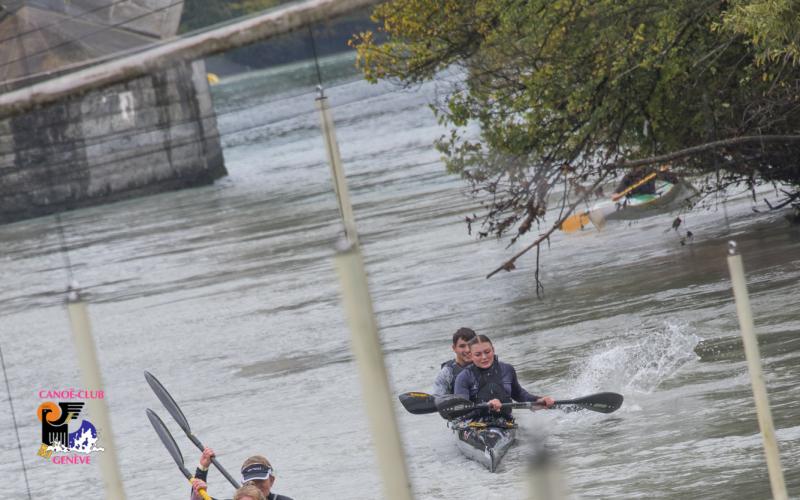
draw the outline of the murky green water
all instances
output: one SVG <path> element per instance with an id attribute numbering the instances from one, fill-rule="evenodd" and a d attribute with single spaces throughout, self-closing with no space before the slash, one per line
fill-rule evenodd
<path id="1" fill-rule="evenodd" d="M 607 389 L 626 395 L 624 407 L 612 415 L 550 411 L 519 415 L 521 428 L 547 434 L 575 498 L 768 498 L 769 486 L 725 262 L 726 241 L 736 238 L 744 258 L 790 496 L 800 496 L 800 388 L 800 312 L 800 230 L 788 226 L 779 214 L 753 214 L 746 196 L 721 209 L 688 215 L 685 222 L 696 235 L 692 244 L 681 246 L 666 214 L 633 223 L 610 223 L 605 231 L 556 236 L 542 253 L 545 299 L 536 300 L 532 256 L 521 258 L 517 271 L 487 280 L 483 277 L 517 250 L 495 241 L 476 242 L 467 236 L 462 217 L 473 209 L 460 181 L 445 174 L 431 143 L 441 132 L 426 106 L 437 92 L 436 84 L 408 90 L 339 81 L 329 91 L 395 392 L 429 389 L 440 363 L 448 358 L 448 337 L 461 325 L 493 337 L 499 356 L 517 367 L 523 386 L 564 399 Z M 339 226 L 310 84 L 297 89 L 310 73 L 298 68 L 278 74 L 251 74 L 214 89 L 230 177 L 211 187 L 167 194 L 65 214 L 65 230 L 76 277 L 87 291 L 128 498 L 188 498 L 188 488 L 143 415 L 148 406 L 163 415 L 192 469 L 199 454 L 171 420 L 143 380 L 143 369 L 155 373 L 179 402 L 197 436 L 218 451 L 220 461 L 234 472 L 248 454 L 265 453 L 277 467 L 276 491 L 297 498 L 375 499 L 382 496 L 332 266 L 333 245 Z M 81 387 L 61 292 L 66 279 L 52 217 L 0 227 L 0 333 L 33 497 L 103 498 L 96 466 L 56 465 L 36 456 L 42 428 L 35 416 L 40 389 Z M 523 498 L 526 460 L 531 439 L 525 432 L 495 476 L 461 456 L 439 417 L 407 415 L 397 406 L 417 498 Z M 6 392 L 0 391 L 0 426 L 6 430 L 0 443 L 1 498 L 24 498 L 25 490 Z M 211 493 L 222 498 L 232 493 L 222 477 L 212 470 Z"/>

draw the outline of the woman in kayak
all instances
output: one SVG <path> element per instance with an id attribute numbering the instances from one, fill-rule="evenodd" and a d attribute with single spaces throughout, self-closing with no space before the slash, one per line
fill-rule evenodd
<path id="1" fill-rule="evenodd" d="M 261 491 L 253 485 L 248 484 L 236 490 L 234 495 L 233 500 L 265 500 L 265 497 Z"/>
<path id="2" fill-rule="evenodd" d="M 477 403 L 487 403 L 491 414 L 485 411 L 477 410 L 471 417 L 489 416 L 501 412 L 504 417 L 511 417 L 510 409 L 502 411 L 502 403 L 506 403 L 514 401 L 523 402 L 533 402 L 542 407 L 551 407 L 554 402 L 553 398 L 546 396 L 542 397 L 531 394 L 521 387 L 518 381 L 516 371 L 512 365 L 499 361 L 495 355 L 492 341 L 485 335 L 478 335 L 470 341 L 470 354 L 473 364 L 461 371 L 455 381 L 454 394 Z"/>

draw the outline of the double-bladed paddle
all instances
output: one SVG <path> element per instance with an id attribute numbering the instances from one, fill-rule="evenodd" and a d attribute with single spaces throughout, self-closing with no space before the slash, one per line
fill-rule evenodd
<path id="1" fill-rule="evenodd" d="M 557 400 L 548 409 L 554 408 L 565 409 L 585 409 L 603 413 L 610 413 L 616 411 L 622 404 L 624 398 L 621 394 L 606 392 L 568 400 Z M 436 400 L 437 410 L 442 417 L 448 420 L 466 415 L 473 411 L 488 408 L 488 403 L 477 403 L 458 397 L 442 398 Z M 520 409 L 529 409 L 535 406 L 543 406 L 533 402 L 518 402 L 513 403 L 503 403 L 501 408 Z"/>
<path id="2" fill-rule="evenodd" d="M 158 398 L 162 403 L 190 440 L 202 451 L 206 448 L 191 431 L 188 421 L 175 401 L 156 377 L 149 372 L 145 370 L 144 375 L 148 383 Z M 241 486 L 213 456 L 211 461 L 228 481 L 237 489 Z"/>
<path id="3" fill-rule="evenodd" d="M 185 466 L 181 451 L 168 429 L 158 415 L 150 409 L 146 409 L 147 416 L 160 439 L 176 463 L 179 469 L 189 482 L 190 484 L 194 483 L 195 479 Z M 205 500 L 213 500 L 204 489 L 200 489 L 197 493 Z"/>
<path id="4" fill-rule="evenodd" d="M 444 418 L 450 420 L 467 414 L 475 410 L 487 408 L 486 403 L 477 403 L 455 396 L 436 397 L 429 394 L 418 392 L 410 392 L 399 395 L 400 402 L 408 412 L 415 414 L 438 413 Z M 605 392 L 568 400 L 558 400 L 549 408 L 572 409 L 585 409 L 605 413 L 610 413 L 617 410 L 622 404 L 623 396 L 617 393 Z M 525 402 L 523 403 L 505 403 L 501 407 L 516 409 L 538 406 L 533 402 Z"/>

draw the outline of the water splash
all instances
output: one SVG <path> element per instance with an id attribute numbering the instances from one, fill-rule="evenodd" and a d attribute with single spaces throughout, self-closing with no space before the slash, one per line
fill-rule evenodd
<path id="1" fill-rule="evenodd" d="M 587 361 L 582 363 L 571 372 L 574 379 L 573 387 L 580 393 L 608 391 L 651 393 L 661 384 L 672 376 L 687 362 L 699 359 L 694 350 L 701 338 L 694 334 L 687 324 L 665 321 L 662 325 L 655 327 L 644 327 L 640 330 L 626 332 L 620 337 L 606 341 L 593 352 Z"/>

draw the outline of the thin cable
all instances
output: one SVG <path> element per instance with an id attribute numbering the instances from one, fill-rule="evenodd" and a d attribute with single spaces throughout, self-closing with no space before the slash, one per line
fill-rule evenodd
<path id="1" fill-rule="evenodd" d="M 22 467 L 28 498 L 30 500 L 32 499 L 23 453 L 15 413 L 11 391 L 1 346 L 0 349 L 0 363 L 2 367 L 6 386 L 9 397 L 9 402 L 11 410 L 11 414 L 14 425 Z"/>
<path id="2" fill-rule="evenodd" d="M 310 110 L 282 117 L 275 120 L 252 124 L 223 132 L 219 132 L 219 126 L 217 133 L 208 135 L 203 139 L 191 139 L 184 141 L 176 141 L 169 144 L 173 148 L 191 145 L 217 138 L 221 139 L 276 124 L 302 116 L 314 114 L 316 110 Z M 152 148 L 143 148 L 136 146 L 119 150 L 114 153 L 125 153 L 130 151 L 135 153 L 128 156 L 114 157 L 104 162 L 93 164 L 93 168 L 107 165 L 148 154 L 153 154 L 163 151 L 163 144 L 157 144 Z M 86 145 L 92 146 L 105 141 L 114 136 L 123 136 L 128 137 L 147 134 L 153 131 L 165 129 L 159 124 L 148 127 L 144 127 L 135 131 L 124 131 L 85 138 L 89 140 L 96 141 Z M 242 111 L 248 109 L 252 109 L 252 105 L 226 111 L 225 113 L 205 115 L 170 124 L 171 128 L 177 125 L 186 125 L 209 119 Z M 313 91 L 309 90 L 267 102 L 266 104 L 272 104 L 290 100 Z M 387 91 L 368 96 L 370 99 L 403 92 L 403 89 L 394 88 Z M 348 106 L 363 99 L 357 99 L 352 101 L 340 102 L 330 107 L 331 110 Z M 351 81 L 330 87 L 335 88 L 351 84 Z M 9 170 L 5 175 L 14 175 L 14 170 Z M 57 163 L 52 166 L 62 166 L 66 163 Z M 39 148 L 31 147 L 28 150 L 36 150 Z M 55 144 L 68 144 L 68 140 L 64 142 Z M 1 172 L 0 179 L 4 176 Z"/>
<path id="3" fill-rule="evenodd" d="M 117 0 L 109 4 L 105 4 L 95 8 L 81 12 L 76 15 L 71 15 L 65 12 L 63 13 L 58 13 L 69 19 L 82 20 L 82 16 L 112 7 L 115 5 L 129 2 L 129 0 Z M 50 28 L 62 23 L 64 20 L 60 20 L 55 22 L 17 33 L 12 36 L 0 39 L 0 43 L 19 38 L 23 36 Z M 43 7 L 35 5 L 30 5 L 27 7 L 31 7 L 43 10 L 45 9 Z"/>
<path id="4" fill-rule="evenodd" d="M 207 135 L 200 139 L 194 138 L 182 141 L 175 141 L 170 143 L 169 147 L 173 149 L 184 146 L 199 144 L 205 141 L 217 138 L 222 139 L 245 132 L 248 132 L 273 125 L 305 115 L 311 115 L 317 112 L 314 110 L 310 110 L 302 113 L 279 118 L 281 119 L 248 125 L 240 128 L 224 132 L 219 132 Z M 164 144 L 155 144 L 149 148 L 143 148 L 139 146 L 135 146 L 117 151 L 117 153 L 133 152 L 133 154 L 124 156 L 110 158 L 106 161 L 92 164 L 92 169 L 151 154 L 156 154 L 164 151 Z M 351 105 L 360 100 L 353 101 L 340 103 L 330 107 L 331 110 Z M 396 89 L 369 97 L 377 97 L 398 92 Z M 65 165 L 67 163 L 58 163 L 48 166 L 48 168 Z M 13 175 L 14 171 L 10 169 L 6 175 Z M 0 178 L 4 175 L 0 173 Z"/>
<path id="5" fill-rule="evenodd" d="M 0 69 L 7 67 L 14 63 L 28 59 L 38 55 L 50 53 L 53 50 L 60 47 L 73 44 L 76 42 L 83 40 L 94 35 L 108 31 L 114 28 L 122 26 L 136 20 L 155 14 L 155 13 L 167 10 L 184 3 L 184 0 L 180 0 L 161 8 L 150 10 L 145 13 L 128 19 L 123 22 L 115 23 L 73 39 L 67 40 L 58 44 L 49 47 L 45 50 L 38 51 L 21 58 L 17 58 L 0 65 Z"/>
<path id="6" fill-rule="evenodd" d="M 196 123 L 196 121 L 227 116 L 241 111 L 253 109 L 254 105 L 249 100 L 257 95 L 255 91 L 254 93 L 245 96 L 248 104 L 231 107 L 221 112 L 213 111 L 209 114 L 200 116 L 196 118 L 192 117 L 185 120 L 171 122 L 170 126 L 175 126 Z M 128 130 L 123 130 L 83 137 L 83 141 L 98 141 L 84 144 L 89 147 L 103 141 L 117 137 L 129 137 L 165 128 L 160 124 L 142 127 L 135 132 Z M 263 104 L 259 104 L 254 106 L 264 106 L 289 100 L 307 93 L 313 92 L 313 88 L 295 93 L 281 95 L 278 99 L 268 100 Z M 73 119 L 67 118 L 48 122 L 42 126 L 48 128 L 75 123 Z M 120 115 L 119 111 L 91 115 L 92 120 Z M 331 89 L 344 86 L 360 80 L 355 74 L 352 79 L 348 79 L 336 85 L 331 85 Z M 145 107 L 141 107 L 134 109 L 137 113 L 160 109 L 163 106 L 156 105 Z M 72 140 L 48 142 L 48 146 L 67 145 L 75 144 Z M 22 149 L 14 149 L 14 153 L 29 151 L 39 151 L 40 147 L 33 146 Z M 397 88 L 377 95 L 403 92 L 405 89 Z M 6 133 L 0 133 L 0 138 L 14 136 L 14 132 L 10 131 Z M 10 150 L 5 152 L 0 149 L 0 154 L 11 154 Z"/>
<path id="7" fill-rule="evenodd" d="M 315 40 L 313 33 L 312 26 L 308 24 L 309 38 L 310 36 L 311 45 L 316 71 L 319 89 L 323 88 L 322 87 L 322 81 L 321 74 Z"/>

